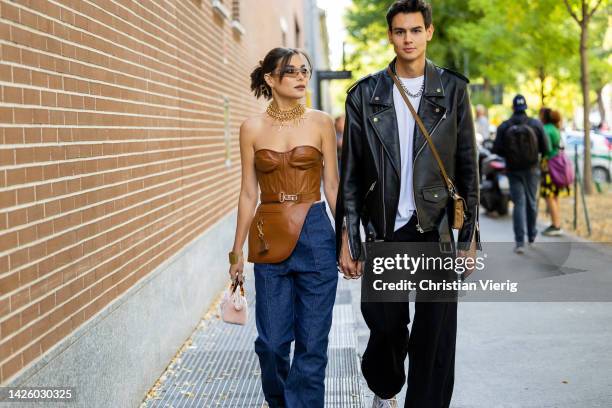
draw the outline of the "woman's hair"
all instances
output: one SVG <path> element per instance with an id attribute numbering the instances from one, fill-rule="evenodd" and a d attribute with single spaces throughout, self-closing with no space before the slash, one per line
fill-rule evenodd
<path id="1" fill-rule="evenodd" d="M 560 128 L 561 120 L 562 119 L 561 114 L 557 111 L 549 108 L 543 107 L 540 111 L 540 117 L 541 121 L 545 124 L 553 124 L 555 127 Z"/>
<path id="2" fill-rule="evenodd" d="M 262 96 L 268 100 L 272 98 L 272 90 L 266 82 L 263 75 L 270 73 L 279 68 L 279 77 L 281 81 L 284 76 L 284 69 L 289 63 L 291 59 L 294 55 L 302 55 L 306 59 L 309 70 L 312 67 L 310 59 L 305 52 L 294 48 L 274 48 L 267 53 L 265 57 L 251 73 L 251 88 L 256 98 L 260 98 Z"/>

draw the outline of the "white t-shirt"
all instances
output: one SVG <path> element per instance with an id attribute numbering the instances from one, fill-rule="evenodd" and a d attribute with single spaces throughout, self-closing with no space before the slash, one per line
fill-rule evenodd
<path id="1" fill-rule="evenodd" d="M 413 189 L 413 179 L 412 168 L 415 124 L 415 120 L 395 84 L 393 87 L 393 99 L 398 123 L 399 139 L 401 158 L 401 168 L 400 173 L 401 181 L 399 197 L 399 203 L 395 221 L 394 231 L 407 224 L 416 208 L 414 200 Z M 418 93 L 422 86 L 424 81 L 424 76 L 412 78 L 399 78 L 409 91 L 414 94 Z M 422 97 L 414 98 L 408 95 L 410 101 L 417 112 Z"/>

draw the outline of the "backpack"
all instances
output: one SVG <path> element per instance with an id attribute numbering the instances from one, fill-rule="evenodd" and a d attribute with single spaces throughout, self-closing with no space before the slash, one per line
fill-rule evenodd
<path id="1" fill-rule="evenodd" d="M 575 175 L 572 163 L 562 149 L 559 153 L 548 161 L 548 168 L 552 182 L 557 186 L 561 188 L 567 187 L 573 184 Z"/>
<path id="2" fill-rule="evenodd" d="M 537 136 L 532 128 L 531 128 L 526 121 L 512 124 L 505 134 L 503 139 L 504 143 L 505 158 L 509 170 L 525 170 L 533 167 L 538 164 L 539 145 Z"/>

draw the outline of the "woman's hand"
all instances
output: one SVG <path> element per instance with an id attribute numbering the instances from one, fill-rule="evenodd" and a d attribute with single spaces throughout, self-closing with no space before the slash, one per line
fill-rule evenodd
<path id="1" fill-rule="evenodd" d="M 344 274 L 344 279 L 358 279 L 362 276 L 363 272 L 364 262 L 352 259 L 350 254 L 348 234 L 347 229 L 343 230 L 342 239 L 341 252 L 339 262 L 340 271 Z"/>
<path id="2" fill-rule="evenodd" d="M 242 255 L 241 255 L 238 263 L 230 265 L 229 271 L 230 279 L 231 279 L 233 283 L 238 277 L 239 282 L 243 282 L 244 278 L 243 275 L 244 265 L 244 261 Z"/>

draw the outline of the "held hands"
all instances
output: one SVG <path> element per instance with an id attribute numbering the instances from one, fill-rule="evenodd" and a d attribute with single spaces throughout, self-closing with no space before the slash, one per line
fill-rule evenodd
<path id="1" fill-rule="evenodd" d="M 344 228 L 342 236 L 342 242 L 339 262 L 339 266 L 340 270 L 344 275 L 344 279 L 358 279 L 362 276 L 363 272 L 363 261 L 353 260 L 350 254 L 348 238 L 348 232 Z"/>
<path id="2" fill-rule="evenodd" d="M 463 272 L 461 276 L 463 280 L 467 279 L 474 270 L 476 255 L 476 248 L 474 244 L 472 244 L 469 250 L 457 250 L 457 257 L 460 258 L 472 259 L 473 260 L 470 262 L 463 261 L 463 265 L 472 265 L 472 268 L 466 268 L 465 272 Z"/>

